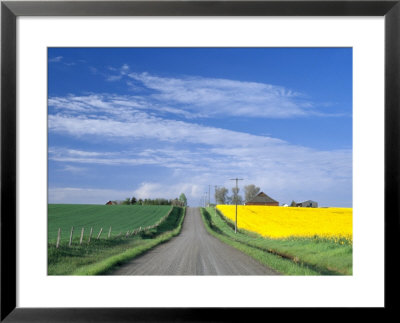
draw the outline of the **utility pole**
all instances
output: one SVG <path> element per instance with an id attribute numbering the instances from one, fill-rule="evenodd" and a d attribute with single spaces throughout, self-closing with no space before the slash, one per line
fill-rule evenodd
<path id="1" fill-rule="evenodd" d="M 235 233 L 237 233 L 237 200 L 238 200 L 236 196 L 235 201 L 235 206 L 236 204 L 235 211 Z M 244 180 L 242 179 L 236 178 L 234 179 L 229 179 L 231 180 L 235 180 L 236 182 L 236 193 L 235 193 L 237 196 L 238 192 L 238 181 L 240 180 Z"/>
<path id="2" fill-rule="evenodd" d="M 208 197 L 208 204 L 210 207 L 210 189 L 211 185 L 209 183 L 208 188 L 209 186 Z"/>
<path id="3" fill-rule="evenodd" d="M 215 190 L 215 197 L 214 195 L 215 199 L 215 213 L 214 211 L 215 215 L 215 217 L 217 213 L 216 209 L 217 205 L 216 195 L 217 187 L 219 186 L 216 185 L 214 186 Z"/>

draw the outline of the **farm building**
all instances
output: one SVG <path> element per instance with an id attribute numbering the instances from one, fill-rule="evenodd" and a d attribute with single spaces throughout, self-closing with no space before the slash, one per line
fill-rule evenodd
<path id="1" fill-rule="evenodd" d="M 112 201 L 109 201 L 105 204 L 108 205 L 115 205 L 116 203 Z"/>
<path id="2" fill-rule="evenodd" d="M 308 200 L 300 203 L 296 203 L 296 206 L 299 207 L 311 207 L 316 208 L 318 207 L 318 203 L 314 201 L 310 200 Z"/>
<path id="3" fill-rule="evenodd" d="M 258 193 L 254 198 L 244 204 L 247 205 L 258 205 L 275 206 L 279 206 L 279 202 L 273 199 L 267 195 L 263 192 Z"/>

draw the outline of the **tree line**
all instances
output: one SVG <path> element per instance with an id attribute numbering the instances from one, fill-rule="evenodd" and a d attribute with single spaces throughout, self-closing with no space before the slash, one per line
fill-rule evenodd
<path id="1" fill-rule="evenodd" d="M 149 198 L 142 199 L 138 199 L 135 197 L 129 198 L 129 197 L 122 201 L 113 201 L 112 200 L 113 204 L 128 205 L 164 205 L 183 206 L 187 206 L 187 199 L 184 193 L 180 193 L 182 194 L 177 198 L 173 199 L 157 198 L 153 199 Z"/>
<path id="2" fill-rule="evenodd" d="M 244 195 L 245 193 L 244 199 L 239 193 L 240 189 L 235 187 L 231 188 L 232 194 L 228 196 L 229 190 L 224 187 L 217 187 L 215 190 L 215 196 L 216 204 L 236 204 L 236 202 L 240 205 L 248 202 L 254 198 L 260 191 L 260 188 L 254 185 L 255 184 L 251 184 L 244 187 Z M 293 199 L 289 206 L 296 208 L 297 204 Z"/>
<path id="3" fill-rule="evenodd" d="M 244 187 L 244 198 L 239 194 L 240 188 L 233 187 L 231 190 L 233 194 L 229 195 L 229 190 L 225 187 L 217 187 L 215 190 L 215 199 L 217 204 L 242 204 L 247 202 L 251 200 L 260 192 L 260 188 L 254 185 L 255 184 L 251 184 Z"/>

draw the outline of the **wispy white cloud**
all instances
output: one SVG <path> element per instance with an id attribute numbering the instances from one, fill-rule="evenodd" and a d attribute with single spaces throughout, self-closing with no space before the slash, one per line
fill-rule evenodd
<path id="1" fill-rule="evenodd" d="M 108 68 L 113 74 L 105 74 L 105 79 L 109 81 L 126 80 L 126 84 L 135 92 L 140 92 L 144 88 L 153 92 L 144 98 L 152 102 L 159 102 L 173 106 L 179 106 L 179 108 L 201 116 L 235 116 L 277 118 L 287 118 L 311 116 L 343 116 L 343 114 L 333 114 L 320 109 L 326 108 L 328 104 L 324 102 L 316 104 L 307 94 L 283 86 L 265 83 L 216 78 L 210 78 L 195 76 L 167 77 L 151 74 L 146 72 L 140 73 L 131 71 L 130 67 L 126 64 L 119 68 Z"/>
<path id="2" fill-rule="evenodd" d="M 171 102 L 185 106 L 186 109 L 196 109 L 208 115 L 222 115 L 278 118 L 295 117 L 308 115 L 313 113 L 312 107 L 312 103 L 304 100 L 301 94 L 283 87 L 270 84 L 223 79 L 196 77 L 168 78 L 152 75 L 148 73 L 132 73 L 128 74 L 130 78 L 142 83 L 146 88 L 154 90 L 152 97 L 163 102 Z"/>
<path id="3" fill-rule="evenodd" d="M 204 155 L 205 151 L 194 151 L 174 149 L 148 149 L 127 151 L 109 152 L 96 153 L 92 152 L 80 152 L 80 154 L 71 153 L 71 150 L 58 147 L 50 147 L 48 156 L 49 160 L 65 163 L 88 164 L 96 165 L 121 166 L 132 166 L 155 165 L 167 168 L 177 169 L 184 170 L 182 169 L 197 171 L 207 171 L 209 165 L 203 164 L 206 162 L 211 163 L 213 159 Z"/>
<path id="4" fill-rule="evenodd" d="M 108 81 L 112 81 L 110 82 L 117 81 L 121 80 L 122 76 L 123 75 L 109 75 L 111 76 L 107 76 L 106 79 Z"/>
<path id="5" fill-rule="evenodd" d="M 165 142 L 181 142 L 229 147 L 252 146 L 257 146 L 257 147 L 282 143 L 283 141 L 275 138 L 258 136 L 240 132 L 180 121 L 163 119 L 156 117 L 152 117 L 145 113 L 138 113 L 132 116 L 128 123 L 111 119 L 94 119 L 82 116 L 80 117 L 72 117 L 58 114 L 48 116 L 48 127 L 50 132 L 65 134 L 78 137 L 87 136 L 94 136 L 107 140 L 111 140 L 117 138 L 125 138 L 126 140 L 139 139 L 153 139 Z"/>
<path id="6" fill-rule="evenodd" d="M 63 58 L 63 56 L 58 56 L 56 57 L 51 58 L 50 57 L 49 62 L 60 62 Z"/>
<path id="7" fill-rule="evenodd" d="M 82 157 L 90 157 L 101 156 L 108 155 L 105 153 L 95 152 L 89 151 L 85 151 L 73 149 L 67 149 L 67 151 L 70 155 Z"/>
<path id="8" fill-rule="evenodd" d="M 68 172 L 74 174 L 81 174 L 85 172 L 87 172 L 88 169 L 84 167 L 79 167 L 71 165 L 65 165 L 62 171 Z"/>
<path id="9" fill-rule="evenodd" d="M 108 81 L 112 81 L 110 82 L 117 81 L 118 81 L 122 79 L 124 75 L 125 75 L 129 72 L 130 68 L 129 65 L 125 64 L 120 67 L 121 68 L 108 67 L 108 71 L 110 71 L 113 73 L 111 74 L 107 72 L 103 74 L 107 82 Z"/>
<path id="10" fill-rule="evenodd" d="M 107 114 L 124 121 L 128 121 L 132 116 L 143 110 L 147 113 L 152 113 L 161 116 L 171 115 L 180 116 L 191 119 L 203 116 L 199 113 L 192 112 L 162 104 L 151 102 L 141 96 L 127 95 L 93 94 L 90 94 L 82 96 L 70 95 L 63 97 L 50 97 L 48 100 L 48 104 L 51 109 L 55 111 L 61 111 L 65 114 L 72 115 L 87 115 L 90 113 L 96 113 L 98 118 L 100 118 L 102 114 Z"/>

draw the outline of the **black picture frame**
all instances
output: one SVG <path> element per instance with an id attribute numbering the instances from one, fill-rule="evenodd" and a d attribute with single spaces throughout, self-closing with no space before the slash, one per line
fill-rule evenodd
<path id="1" fill-rule="evenodd" d="M 243 314 L 251 321 L 259 315 L 266 315 L 265 310 L 283 310 L 266 308 L 20 308 L 16 306 L 17 292 L 16 287 L 16 193 L 17 189 L 16 170 L 17 159 L 16 152 L 16 46 L 17 40 L 16 19 L 20 16 L 383 16 L 385 20 L 385 173 L 385 298 L 385 308 L 376 308 L 380 316 L 383 310 L 396 310 L 396 297 L 393 293 L 399 285 L 399 275 L 393 274 L 396 267 L 394 260 L 399 256 L 396 239 L 399 235 L 400 222 L 399 215 L 399 174 L 400 79 L 400 0 L 361 1 L 336 1 L 328 0 L 300 1 L 284 1 L 260 0 L 258 1 L 71 1 L 2 1 L 1 6 L 1 242 L 1 322 L 143 322 L 236 321 Z M 333 309 L 325 308 L 331 313 Z M 290 313 L 285 309 L 286 316 Z"/>

